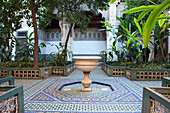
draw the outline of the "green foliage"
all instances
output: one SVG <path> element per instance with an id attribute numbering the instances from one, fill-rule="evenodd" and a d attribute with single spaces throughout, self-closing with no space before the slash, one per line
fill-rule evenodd
<path id="1" fill-rule="evenodd" d="M 32 58 L 33 60 L 34 45 L 34 41 L 33 43 L 34 38 L 32 36 L 34 32 L 31 32 L 29 36 L 25 36 L 27 40 L 24 42 L 24 46 L 19 47 L 19 49 L 20 50 L 16 51 L 15 55 L 16 53 L 15 59 L 18 63 L 19 67 L 21 66 L 22 62 L 31 63 Z M 41 49 L 40 48 L 46 47 L 46 44 L 42 42 L 38 47 L 38 53 L 40 54 L 41 53 Z M 18 57 L 19 54 L 20 57 Z"/>
<path id="2" fill-rule="evenodd" d="M 110 3 L 111 4 L 117 1 L 115 0 L 111 0 Z"/>
<path id="3" fill-rule="evenodd" d="M 147 6 L 142 6 L 130 9 L 130 10 L 124 12 L 124 14 L 133 13 L 139 12 L 144 10 L 155 9 L 157 7 L 154 5 L 151 5 Z"/>
<path id="4" fill-rule="evenodd" d="M 140 8 L 140 9 L 144 7 L 142 6 L 149 6 L 150 6 L 148 10 L 145 10 L 145 11 L 141 13 L 142 12 L 131 13 L 124 15 L 124 19 L 129 23 L 131 23 L 132 27 L 132 32 L 136 31 L 138 29 L 136 29 L 134 21 L 131 21 L 135 18 L 139 18 L 137 19 L 138 21 L 141 20 L 143 18 L 144 23 L 145 22 L 147 17 L 148 17 L 148 14 L 149 10 L 152 10 L 152 6 L 154 7 L 152 2 L 149 2 L 149 0 L 148 1 L 146 0 L 125 0 L 126 5 L 125 9 L 126 7 L 126 10 L 131 10 L 129 9 L 135 8 L 141 6 L 143 7 Z M 153 0 L 153 2 L 158 3 L 162 2 L 163 1 L 165 0 Z M 145 17 L 143 16 L 141 15 L 145 15 Z"/>
<path id="5" fill-rule="evenodd" d="M 125 10 L 129 10 L 129 9 L 137 7 L 144 4 L 146 4 L 150 3 L 145 0 L 125 0 L 125 6 L 126 4 Z M 133 19 L 138 17 L 140 13 L 133 13 L 129 14 L 123 15 L 123 19 L 127 21 L 127 23 L 131 24 L 132 28 L 132 32 L 136 31 L 137 29 L 135 26 L 135 24 L 133 20 L 132 22 Z"/>
<path id="6" fill-rule="evenodd" d="M 21 0 L 20 2 L 17 0 L 1 0 L 0 6 L 0 35 L 1 41 L 0 46 L 1 48 L 0 52 L 1 56 L 1 60 L 5 62 L 11 60 L 12 56 L 13 58 L 12 51 L 15 44 L 14 45 L 14 41 L 18 47 L 18 43 L 15 37 L 13 35 L 11 38 L 12 33 L 18 29 L 20 29 L 22 24 L 22 19 L 24 16 L 24 14 L 23 9 L 27 7 L 26 6 L 25 4 L 21 4 Z"/>
<path id="7" fill-rule="evenodd" d="M 158 23 L 161 28 L 165 22 L 166 19 L 161 19 L 157 21 L 159 22 Z M 168 15 L 166 14 L 161 14 L 160 17 L 166 17 Z"/>
<path id="8" fill-rule="evenodd" d="M 169 34 L 168 33 L 166 30 L 162 32 L 161 31 L 162 27 L 159 26 L 158 21 L 155 26 L 154 32 L 155 33 L 151 36 L 154 37 L 155 41 L 154 44 L 155 44 L 157 49 L 159 49 L 160 47 L 161 53 L 163 57 L 164 62 L 168 62 L 167 61 L 169 55 L 165 56 L 163 45 L 164 40 L 167 39 Z"/>
<path id="9" fill-rule="evenodd" d="M 144 69 L 142 68 L 147 69 L 166 69 L 167 68 L 166 64 L 162 63 L 135 63 L 137 64 L 132 63 L 131 65 L 128 65 L 129 67 L 133 68 L 137 68 Z"/>
<path id="10" fill-rule="evenodd" d="M 100 53 L 102 56 L 102 61 L 105 63 L 107 60 L 107 52 L 105 51 L 101 51 Z"/>
<path id="11" fill-rule="evenodd" d="M 117 17 L 117 18 L 120 22 L 122 24 L 118 25 L 125 31 L 122 33 L 122 37 L 123 35 L 125 39 L 126 37 L 127 42 L 122 42 L 126 44 L 126 47 L 122 47 L 126 53 L 127 50 L 126 56 L 127 54 L 128 58 L 130 55 L 131 57 L 133 60 L 134 61 L 136 61 L 139 56 L 140 56 L 141 52 L 141 41 L 140 43 L 141 38 L 138 37 L 139 33 L 136 31 L 135 31 L 131 33 L 131 26 L 128 27 L 127 24 L 127 22 L 122 20 L 121 18 Z"/>
<path id="12" fill-rule="evenodd" d="M 0 21 L 2 25 L 2 28 L 5 29 L 6 32 L 9 33 L 15 31 L 20 28 L 21 28 L 21 24 L 22 20 L 21 20 L 24 16 L 23 9 L 26 8 L 25 4 L 20 3 L 18 0 L 4 0 L 0 2 L 3 2 L 3 6 L 0 7 Z"/>
<path id="13" fill-rule="evenodd" d="M 27 63 L 29 62 L 26 62 L 22 61 L 24 62 L 14 61 L 9 61 L 7 62 L 2 62 L 0 63 L 0 67 L 8 67 L 12 68 L 19 67 L 33 67 L 33 62 Z M 44 67 L 49 66 L 49 62 L 39 62 L 38 65 L 38 67 Z"/>
<path id="14" fill-rule="evenodd" d="M 111 51 L 112 51 L 117 55 L 118 59 L 118 61 L 126 61 L 126 59 L 124 58 L 128 57 L 128 61 L 134 60 L 132 61 L 137 61 L 138 57 L 141 56 L 141 52 L 142 48 L 141 41 L 139 40 L 143 40 L 137 36 L 140 34 L 136 31 L 135 32 L 131 32 L 131 24 L 128 25 L 126 21 L 121 19 L 122 18 L 117 17 L 117 19 L 118 19 L 120 23 L 116 29 L 119 31 L 117 32 L 115 32 L 115 27 L 110 24 L 106 22 L 101 22 L 105 24 L 103 27 L 108 27 L 107 31 L 111 32 L 113 35 L 112 39 L 110 40 L 114 39 L 114 40 L 111 47 Z M 114 53 L 110 52 L 108 54 L 113 60 L 113 54 Z M 101 52 L 104 53 L 106 54 L 106 52 Z M 137 21 L 136 19 L 135 21 Z"/>
<path id="15" fill-rule="evenodd" d="M 55 46 L 57 50 L 57 52 L 51 52 L 50 55 L 52 58 L 52 63 L 51 61 L 50 65 L 57 66 L 63 66 L 69 64 L 69 63 L 66 59 L 65 61 L 65 57 L 67 60 L 67 55 L 69 58 L 72 53 L 71 51 L 64 49 L 63 45 L 60 43 L 58 47 L 58 45 L 56 45 Z M 53 46 L 54 46 L 54 45 L 50 45 Z"/>
<path id="16" fill-rule="evenodd" d="M 149 16 L 146 22 L 143 32 L 144 32 L 143 38 L 144 42 L 143 40 L 144 46 L 144 48 L 148 46 L 149 41 L 151 33 L 158 19 L 158 18 L 163 11 L 168 7 L 170 6 L 170 0 L 167 0 L 161 4 L 154 9 Z"/>
<path id="17" fill-rule="evenodd" d="M 166 10 L 170 5 L 170 0 L 166 0 L 159 5 L 146 6 L 142 6 L 135 8 L 133 8 L 128 11 L 124 12 L 124 14 L 129 13 L 133 13 L 141 11 L 145 10 L 144 11 L 149 9 L 152 8 L 153 8 L 153 10 L 147 19 L 146 23 L 143 29 L 143 39 L 144 47 L 145 49 L 148 45 L 151 34 L 152 31 L 162 12 Z"/>
<path id="18" fill-rule="evenodd" d="M 44 0 L 41 4 L 43 8 L 42 8 L 36 11 L 39 16 L 39 24 L 40 28 L 43 28 L 49 24 L 53 18 L 54 19 L 61 20 L 66 19 L 66 21 L 70 23 L 75 24 L 80 27 L 80 29 L 82 33 L 87 30 L 88 25 L 90 22 L 91 16 L 86 14 L 84 9 L 82 9 L 82 5 L 87 5 L 88 9 L 89 7 L 90 12 L 93 12 L 94 14 L 98 14 L 98 9 L 102 10 L 106 10 L 108 8 L 110 0 L 74 0 Z M 55 10 L 56 9 L 58 10 Z"/>
<path id="19" fill-rule="evenodd" d="M 137 62 L 139 63 L 127 62 L 107 62 L 105 63 L 111 66 L 126 66 L 132 68 L 147 69 L 170 69 L 170 64 L 168 63 L 169 64 L 162 63 L 164 62 L 158 63 L 156 62 L 152 63 L 148 62 L 150 63 L 145 63 L 141 62 L 143 63 Z"/>
<path id="20" fill-rule="evenodd" d="M 6 37 L 0 37 L 0 57 L 2 62 L 10 61 L 14 56 L 13 54 L 12 56 L 12 53 L 14 46 L 19 46 L 19 44 L 16 38 L 13 36 L 14 37 L 10 37 L 11 42 L 10 43 L 9 47 L 5 45 L 7 44 L 6 40 Z M 13 35 L 12 32 L 11 34 Z"/>

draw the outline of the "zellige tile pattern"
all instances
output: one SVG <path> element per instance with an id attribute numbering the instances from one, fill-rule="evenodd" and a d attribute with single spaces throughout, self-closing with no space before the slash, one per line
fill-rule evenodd
<path id="1" fill-rule="evenodd" d="M 102 70 L 98 68 L 98 69 L 90 73 L 90 78 L 93 82 L 100 83 L 102 84 L 95 84 L 93 83 L 90 87 L 92 88 L 92 92 L 81 92 L 81 88 L 83 88 L 83 85 L 79 84 L 83 78 L 83 73 L 80 71 L 76 70 L 67 77 L 51 77 L 46 79 L 42 81 L 38 84 L 30 88 L 24 92 L 25 106 L 25 112 L 28 113 L 34 113 L 32 112 L 41 113 L 51 113 L 49 112 L 56 113 L 72 113 L 81 112 L 85 113 L 94 112 L 98 113 L 101 112 L 106 113 L 104 112 L 125 113 L 141 113 L 142 105 L 142 96 L 143 88 L 144 84 L 148 85 L 149 84 L 146 80 L 146 83 L 135 82 L 128 79 L 124 77 L 108 77 Z M 63 88 L 63 85 L 67 85 L 65 86 Z M 111 87 L 113 90 L 109 89 Z M 158 86 L 160 85 L 159 83 Z"/>

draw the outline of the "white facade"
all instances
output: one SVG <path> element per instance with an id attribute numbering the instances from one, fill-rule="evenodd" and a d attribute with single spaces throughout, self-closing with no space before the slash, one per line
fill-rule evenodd
<path id="1" fill-rule="evenodd" d="M 70 38 L 68 45 L 68 49 L 72 51 L 74 53 L 72 54 L 91 55 L 99 55 L 101 51 L 107 51 L 110 47 L 112 41 L 110 41 L 110 37 L 112 37 L 113 36 L 109 33 L 108 32 L 104 35 L 102 35 L 102 34 L 97 31 L 96 30 L 93 34 L 90 29 L 88 32 L 87 30 L 87 37 L 90 37 L 90 33 L 92 35 L 93 39 L 81 40 L 81 38 L 80 36 L 76 36 L 80 38 L 77 40 L 75 35 L 77 31 L 74 29 L 73 28 L 72 33 L 73 34 Z M 49 30 L 51 31 L 46 30 L 46 31 L 40 30 L 38 31 L 39 41 L 38 39 L 40 45 L 41 42 L 48 43 L 55 45 L 59 45 L 59 43 L 65 43 L 66 36 L 68 32 L 68 28 L 70 24 L 64 21 L 60 21 L 60 29 L 56 30 Z M 99 11 L 105 19 L 105 20 L 113 25 L 116 25 L 116 16 L 119 16 L 120 14 L 119 7 L 117 10 L 118 1 L 121 1 L 119 0 L 115 3 L 110 5 L 109 10 L 105 11 Z M 24 37 L 17 36 L 17 33 L 23 31 L 27 32 L 27 36 L 28 35 L 32 32 L 33 32 L 33 27 L 28 27 L 26 23 L 26 20 L 23 20 L 22 28 L 16 31 L 15 35 L 18 39 Z M 47 47 L 45 48 L 41 48 L 41 54 L 49 54 L 52 52 L 57 52 L 57 48 L 55 46 L 47 45 Z M 100 40 L 97 39 L 99 37 L 105 37 L 104 38 Z M 86 10 L 88 10 L 85 6 L 81 6 Z M 82 37 L 86 36 L 79 33 L 79 35 L 82 35 Z M 15 52 L 14 50 L 13 55 Z M 34 35 L 31 36 L 34 37 Z M 119 15 L 117 15 L 118 13 Z M 96 36 L 96 40 L 95 39 Z"/>
<path id="2" fill-rule="evenodd" d="M 73 44 L 73 53 L 75 54 L 79 54 L 84 55 L 82 54 L 87 55 L 88 54 L 93 55 L 100 54 L 101 51 L 106 51 L 107 50 L 106 46 L 107 48 L 107 44 L 106 41 L 74 41 Z"/>
<path id="3" fill-rule="evenodd" d="M 100 55 L 100 52 L 103 51 L 107 51 L 111 48 L 112 42 L 115 40 L 110 40 L 110 37 L 112 37 L 112 34 L 108 32 L 104 34 L 97 29 L 97 28 L 88 30 L 86 35 L 81 34 L 80 32 L 73 28 L 72 30 L 72 34 L 73 34 L 70 38 L 68 45 L 68 50 L 73 51 L 71 52 L 75 55 Z M 52 29 L 40 30 L 38 31 L 39 41 L 39 45 L 41 42 L 48 43 L 55 45 L 59 45 L 59 43 L 60 43 L 64 44 L 66 39 L 70 24 L 64 20 L 59 22 L 60 29 Z M 99 10 L 99 11 L 105 19 L 105 21 L 113 25 L 118 25 L 118 20 L 117 22 L 116 16 L 121 17 L 123 17 L 122 16 L 124 9 L 124 4 L 120 3 L 120 0 L 116 0 L 118 1 L 113 4 L 110 4 L 109 10 L 105 11 L 103 11 Z M 24 31 L 26 31 L 28 36 L 32 31 L 33 33 L 33 29 L 32 27 L 28 27 L 26 23 L 26 21 L 25 19 L 22 25 L 22 28 L 20 29 L 14 34 L 18 39 L 24 37 L 17 36 L 17 32 Z M 47 45 L 47 47 L 41 49 L 41 54 L 45 54 L 46 55 L 51 53 L 52 52 L 57 52 L 57 48 L 55 46 Z M 117 60 L 117 58 L 115 54 L 114 56 L 114 60 Z M 89 10 L 84 6 L 82 7 L 86 9 L 84 10 Z M 15 51 L 12 53 L 15 54 Z M 35 35 L 31 36 L 34 37 L 34 36 Z M 72 58 L 68 59 L 71 60 L 71 59 Z"/>

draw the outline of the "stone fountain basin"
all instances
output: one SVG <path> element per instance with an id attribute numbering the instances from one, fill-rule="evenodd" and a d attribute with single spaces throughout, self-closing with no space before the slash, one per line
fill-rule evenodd
<path id="1" fill-rule="evenodd" d="M 97 62 L 102 58 L 98 56 L 74 56 L 73 58 L 75 61 L 75 67 L 79 70 L 85 72 L 90 72 L 94 70 L 98 67 L 99 63 Z"/>

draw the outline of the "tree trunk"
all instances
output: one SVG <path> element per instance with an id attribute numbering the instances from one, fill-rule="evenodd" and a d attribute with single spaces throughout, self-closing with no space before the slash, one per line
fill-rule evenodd
<path id="1" fill-rule="evenodd" d="M 34 60 L 33 67 L 38 67 L 38 34 L 37 29 L 36 16 L 35 7 L 35 3 L 34 5 L 35 1 L 33 0 L 31 0 L 31 7 L 32 15 L 34 30 Z"/>
<path id="2" fill-rule="evenodd" d="M 64 59 L 65 63 L 67 59 L 66 60 L 67 56 L 67 47 L 69 39 L 70 34 L 73 26 L 72 22 L 68 33 L 67 36 L 65 43 L 65 49 L 64 47 L 65 51 Z"/>
<path id="3" fill-rule="evenodd" d="M 67 44 L 68 46 L 69 37 L 73 26 L 72 22 L 68 33 L 67 36 L 65 44 L 65 48 L 67 51 Z"/>

